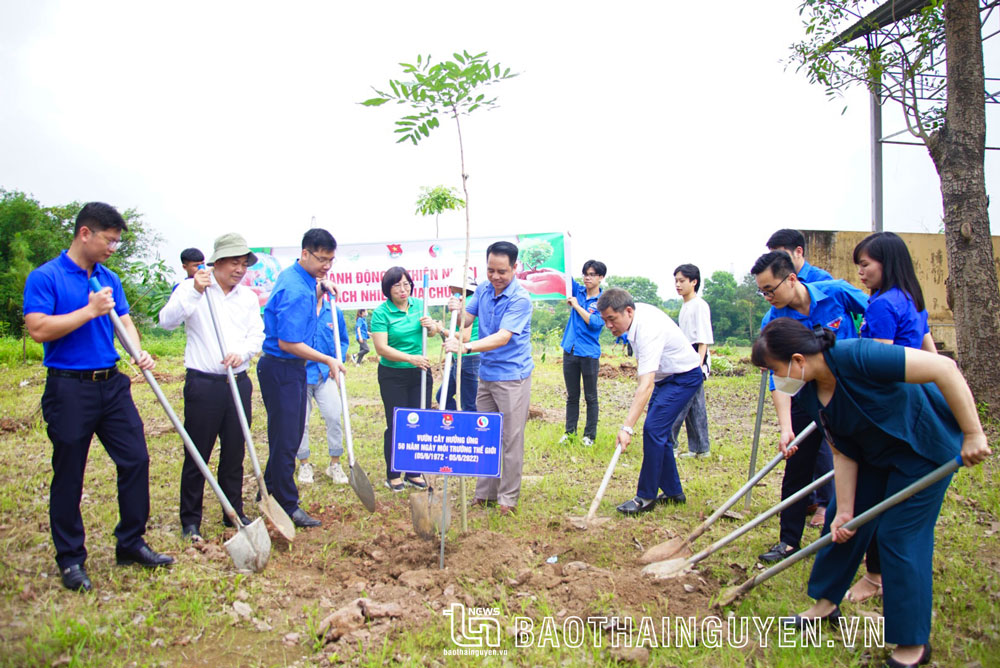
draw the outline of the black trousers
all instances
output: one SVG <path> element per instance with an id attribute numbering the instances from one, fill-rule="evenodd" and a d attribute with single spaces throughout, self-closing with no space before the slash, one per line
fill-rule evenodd
<path id="1" fill-rule="evenodd" d="M 396 407 L 413 408 L 420 408 L 421 369 L 417 368 L 394 368 L 379 363 L 378 370 L 378 378 L 380 393 L 385 408 L 386 426 L 384 434 L 384 456 L 386 464 L 386 480 L 398 477 L 402 473 L 391 469 L 393 413 Z M 432 396 L 432 374 L 428 371 L 426 375 L 426 397 L 428 409 Z M 412 475 L 408 471 L 405 475 Z"/>
<path id="2" fill-rule="evenodd" d="M 828 446 L 823 447 L 824 441 L 821 429 L 817 429 L 801 442 L 795 454 L 785 461 L 785 471 L 781 488 L 781 498 L 784 500 L 812 482 L 817 477 L 833 469 L 832 454 Z M 804 528 L 807 511 L 810 502 L 807 496 L 780 513 L 780 540 L 791 546 L 799 547 Z M 791 415 L 793 431 L 798 434 L 813 421 L 798 406 L 793 398 L 791 408 Z M 816 496 L 822 499 L 831 499 L 833 485 L 832 480 L 818 490 Z"/>
<path id="3" fill-rule="evenodd" d="M 57 563 L 61 570 L 86 561 L 85 534 L 80 507 L 85 469 L 92 437 L 96 434 L 116 466 L 120 521 L 114 531 L 118 546 L 124 549 L 136 549 L 144 545 L 143 539 L 149 514 L 149 460 L 142 424 L 131 395 L 129 377 L 116 373 L 106 380 L 92 381 L 52 376 L 48 376 L 41 403 L 48 435 L 53 445 L 49 516 Z"/>
<path id="4" fill-rule="evenodd" d="M 367 340 L 360 340 L 359 343 L 359 350 L 356 356 L 356 363 L 360 364 L 363 360 L 364 356 L 370 352 L 370 349 Z"/>
<path id="5" fill-rule="evenodd" d="M 599 414 L 597 383 L 600 362 L 599 358 L 582 357 L 563 351 L 563 370 L 567 393 L 565 429 L 565 433 L 576 433 L 579 415 L 580 393 L 580 381 L 582 375 L 584 395 L 587 404 L 586 421 L 583 435 L 593 440 L 595 440 Z"/>
<path id="6" fill-rule="evenodd" d="M 265 355 L 258 361 L 257 370 L 259 385 L 268 420 L 269 457 L 263 475 L 268 490 L 290 517 L 299 508 L 299 495 L 294 479 L 295 457 L 301 442 L 305 424 L 307 398 L 307 379 L 303 360 L 288 360 Z"/>
<path id="7" fill-rule="evenodd" d="M 206 464 L 210 462 L 212 451 L 217 438 L 221 444 L 216 477 L 227 499 L 239 515 L 243 514 L 242 488 L 245 441 L 237 411 L 226 376 L 211 376 L 188 369 L 184 389 L 184 426 Z M 180 526 L 201 525 L 205 480 L 185 448 L 180 485 Z M 242 405 L 249 423 L 251 423 L 251 410 L 252 384 L 246 373 L 242 371 L 236 378 Z"/>

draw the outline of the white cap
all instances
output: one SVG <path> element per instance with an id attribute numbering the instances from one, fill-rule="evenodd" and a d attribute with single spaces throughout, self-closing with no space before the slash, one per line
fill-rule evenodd
<path id="1" fill-rule="evenodd" d="M 461 265 L 454 268 L 449 275 L 448 283 L 448 287 L 462 288 L 462 272 L 463 268 Z M 477 284 L 474 273 L 473 268 L 470 266 L 466 275 L 466 282 L 467 294 L 470 294 L 476 290 Z"/>

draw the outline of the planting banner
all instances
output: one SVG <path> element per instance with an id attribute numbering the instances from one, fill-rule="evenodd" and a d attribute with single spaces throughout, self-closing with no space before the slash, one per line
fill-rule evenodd
<path id="1" fill-rule="evenodd" d="M 413 297 L 424 298 L 423 275 L 429 276 L 428 304 L 443 306 L 451 295 L 448 285 L 452 272 L 460 272 L 464 260 L 465 238 L 408 241 L 395 243 L 338 244 L 336 259 L 328 276 L 341 289 L 337 305 L 346 310 L 377 307 L 387 298 L 382 294 L 381 281 L 384 272 L 394 266 L 403 266 L 414 280 Z M 478 283 L 486 282 L 486 249 L 492 242 L 507 240 L 518 245 L 519 254 L 515 272 L 520 282 L 535 300 L 565 299 L 568 279 L 568 236 L 561 233 L 537 233 L 511 236 L 472 238 L 470 253 L 470 267 Z M 250 267 L 242 282 L 257 293 L 262 308 L 265 304 L 279 273 L 290 266 L 300 257 L 301 249 L 297 247 L 253 247 L 259 261 Z"/>
<path id="2" fill-rule="evenodd" d="M 483 477 L 500 477 L 503 414 L 488 412 L 468 412 L 402 408 L 396 407 L 393 416 L 393 446 L 390 465 L 394 471 L 434 474 Z"/>

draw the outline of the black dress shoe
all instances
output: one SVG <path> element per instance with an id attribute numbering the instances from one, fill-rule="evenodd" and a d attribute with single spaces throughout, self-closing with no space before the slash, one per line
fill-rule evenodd
<path id="1" fill-rule="evenodd" d="M 660 493 L 656 498 L 656 503 L 661 504 L 686 504 L 686 497 L 683 492 L 676 495 L 669 496 L 664 493 Z"/>
<path id="2" fill-rule="evenodd" d="M 61 577 L 63 586 L 69 590 L 76 591 L 88 592 L 92 590 L 92 584 L 82 564 L 76 564 L 61 570 Z"/>
<path id="3" fill-rule="evenodd" d="M 291 516 L 292 520 L 296 527 L 307 528 L 321 526 L 322 522 L 319 520 L 311 517 L 300 508 L 297 508 Z"/>
<path id="4" fill-rule="evenodd" d="M 831 612 L 824 616 L 816 618 L 805 618 L 797 614 L 791 618 L 791 624 L 795 626 L 796 629 L 801 629 L 805 626 L 807 622 L 810 623 L 817 619 L 822 622 L 835 623 L 841 616 L 839 606 L 836 606 Z"/>
<path id="5" fill-rule="evenodd" d="M 404 483 L 413 487 L 420 490 L 425 490 L 428 488 L 428 484 L 425 480 L 421 479 L 419 481 L 416 477 L 404 476 Z"/>
<path id="6" fill-rule="evenodd" d="M 186 525 L 182 528 L 182 534 L 183 538 L 193 540 L 201 540 L 200 529 L 198 525 L 194 524 Z"/>
<path id="7" fill-rule="evenodd" d="M 237 515 L 243 525 L 248 526 L 251 522 L 251 520 L 241 513 Z M 222 521 L 224 526 L 230 528 L 234 526 L 229 517 L 224 515 Z"/>
<path id="8" fill-rule="evenodd" d="M 636 497 L 617 506 L 617 511 L 625 515 L 635 515 L 653 510 L 655 507 L 655 500 L 644 500 L 637 496 Z"/>
<path id="9" fill-rule="evenodd" d="M 137 564 L 150 568 L 164 566 L 168 566 L 174 563 L 174 559 L 167 555 L 158 553 L 154 551 L 146 545 L 142 543 L 137 549 L 126 550 L 120 547 L 116 547 L 116 561 L 117 565 L 122 566 Z"/>
<path id="10" fill-rule="evenodd" d="M 773 546 L 769 551 L 759 555 L 760 560 L 769 563 L 776 563 L 794 554 L 799 551 L 799 548 L 794 548 L 783 542 L 780 542 Z"/>
<path id="11" fill-rule="evenodd" d="M 884 665 L 884 668 L 915 668 L 921 665 L 925 665 L 929 662 L 931 655 L 931 646 L 929 642 L 923 646 L 925 647 L 917 663 L 904 664 L 894 659 L 890 656 Z"/>

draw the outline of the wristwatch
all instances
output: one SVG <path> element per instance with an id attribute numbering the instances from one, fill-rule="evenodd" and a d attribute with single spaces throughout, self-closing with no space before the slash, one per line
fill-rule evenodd
<path id="1" fill-rule="evenodd" d="M 624 431 L 630 435 L 634 435 L 634 430 L 633 428 L 623 424 L 619 430 Z"/>

